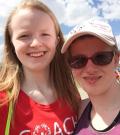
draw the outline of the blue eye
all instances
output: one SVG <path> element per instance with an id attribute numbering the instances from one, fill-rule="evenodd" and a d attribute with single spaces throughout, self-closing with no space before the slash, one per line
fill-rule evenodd
<path id="1" fill-rule="evenodd" d="M 50 36 L 50 34 L 46 33 L 41 34 L 44 36 Z"/>
<path id="2" fill-rule="evenodd" d="M 28 37 L 30 35 L 21 35 L 20 38 Z"/>
<path id="3" fill-rule="evenodd" d="M 27 39 L 31 37 L 31 35 L 24 34 L 22 35 L 21 35 L 17 38 L 22 39 Z"/>

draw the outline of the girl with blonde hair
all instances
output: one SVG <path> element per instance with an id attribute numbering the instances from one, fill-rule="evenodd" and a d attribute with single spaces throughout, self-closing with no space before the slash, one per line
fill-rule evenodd
<path id="1" fill-rule="evenodd" d="M 63 44 L 64 40 L 60 27 L 55 16 L 52 12 L 46 5 L 41 2 L 37 0 L 23 0 L 12 12 L 8 18 L 5 30 L 5 34 L 4 57 L 1 65 L 0 72 L 0 124 L 0 134 L 11 135 L 17 135 L 32 134 L 36 135 L 40 134 L 53 135 L 68 135 L 72 134 L 77 120 L 77 114 L 79 107 L 78 103 L 79 103 L 80 98 L 70 70 L 63 56 L 60 51 Z"/>

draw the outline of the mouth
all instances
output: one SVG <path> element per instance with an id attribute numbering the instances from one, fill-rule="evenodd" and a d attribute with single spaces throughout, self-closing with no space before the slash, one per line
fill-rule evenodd
<path id="1" fill-rule="evenodd" d="M 82 78 L 84 79 L 84 80 L 90 84 L 95 84 L 98 80 L 102 78 L 102 76 L 87 76 Z"/>
<path id="2" fill-rule="evenodd" d="M 30 56 L 33 57 L 41 57 L 45 55 L 46 53 L 46 51 L 43 51 L 39 52 L 31 52 L 26 54 Z"/>

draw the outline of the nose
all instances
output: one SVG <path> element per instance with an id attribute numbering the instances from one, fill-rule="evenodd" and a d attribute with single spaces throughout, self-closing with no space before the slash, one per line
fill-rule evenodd
<path id="1" fill-rule="evenodd" d="M 33 37 L 32 41 L 30 45 L 32 47 L 34 47 L 41 46 L 42 42 L 40 38 L 41 37 Z"/>
<path id="2" fill-rule="evenodd" d="M 84 69 L 88 72 L 94 72 L 96 70 L 96 66 L 92 61 L 91 59 L 88 59 L 88 61 Z"/>

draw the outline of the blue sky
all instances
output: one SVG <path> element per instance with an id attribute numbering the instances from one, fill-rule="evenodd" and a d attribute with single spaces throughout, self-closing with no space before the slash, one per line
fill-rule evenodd
<path id="1" fill-rule="evenodd" d="M 42 0 L 55 14 L 61 26 L 63 32 L 66 37 L 68 33 L 76 24 L 84 23 L 82 22 L 85 21 L 90 18 L 99 16 L 105 19 L 109 22 L 113 29 L 113 31 L 116 37 L 119 47 L 120 49 L 120 0 Z M 7 17 L 9 13 L 17 3 L 18 3 L 22 0 L 10 0 L 6 2 L 5 0 L 0 0 L 0 40 L 0 54 L 2 54 L 3 42 L 3 34 L 5 22 Z"/>

